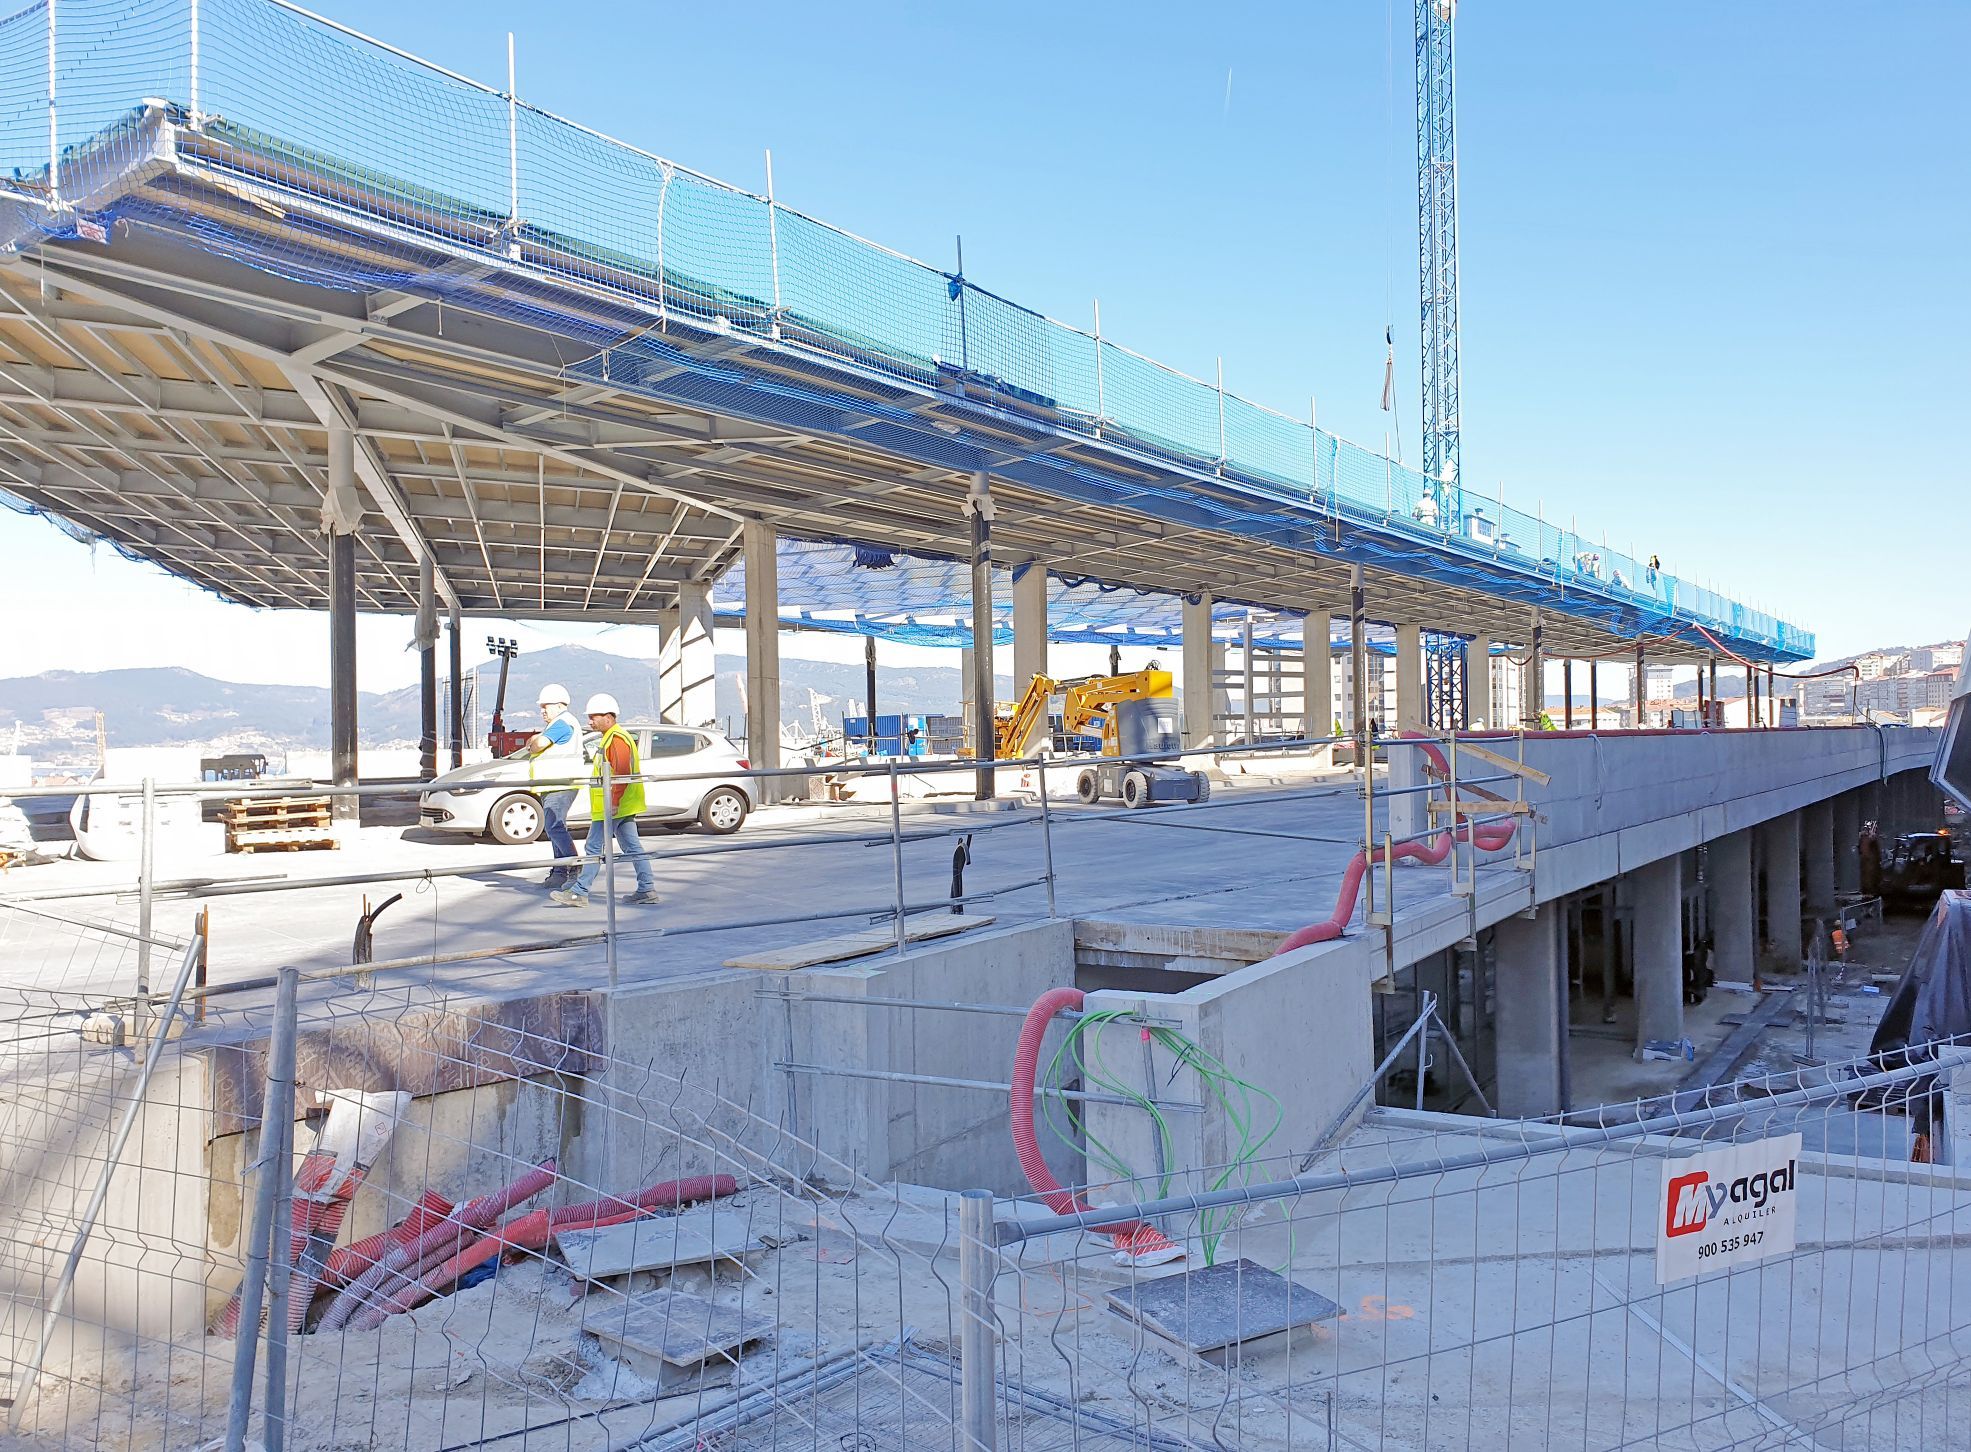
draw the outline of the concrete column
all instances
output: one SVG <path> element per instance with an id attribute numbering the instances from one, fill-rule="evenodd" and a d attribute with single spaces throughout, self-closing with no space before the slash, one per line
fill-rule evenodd
<path id="1" fill-rule="evenodd" d="M 1315 608 L 1306 616 L 1303 629 L 1303 736 L 1314 739 L 1327 738 L 1333 733 L 1337 714 L 1334 702 L 1334 678 L 1331 648 L 1332 607 L 1324 605 Z"/>
<path id="2" fill-rule="evenodd" d="M 439 728 L 437 702 L 437 636 L 435 563 L 427 553 L 420 561 L 420 591 L 414 638 L 420 657 L 420 775 L 426 781 L 436 777 L 438 770 Z"/>
<path id="3" fill-rule="evenodd" d="M 1755 905 L 1752 866 L 1752 835 L 1749 828 L 1712 841 L 1707 852 L 1707 874 L 1713 942 L 1713 971 L 1720 982 L 1750 983 L 1755 975 L 1756 959 Z"/>
<path id="4" fill-rule="evenodd" d="M 992 800 L 996 792 L 993 761 L 996 754 L 991 522 L 995 514 L 987 471 L 975 471 L 963 508 L 970 521 L 971 545 L 971 573 L 970 582 L 974 683 L 974 736 L 980 747 L 976 755 L 975 798 L 980 801 Z"/>
<path id="5" fill-rule="evenodd" d="M 1761 872 L 1766 908 L 1766 960 L 1769 966 L 1787 973 L 1799 972 L 1804 956 L 1801 927 L 1802 911 L 1802 890 L 1800 866 L 1801 823 L 1798 812 L 1789 812 L 1762 825 L 1758 830 Z"/>
<path id="6" fill-rule="evenodd" d="M 1472 728 L 1496 729 L 1501 723 L 1496 720 L 1492 705 L 1492 671 L 1491 642 L 1483 636 L 1471 642 L 1467 652 L 1466 687 L 1469 720 Z"/>
<path id="7" fill-rule="evenodd" d="M 1013 621 L 1014 628 L 1012 689 L 1016 699 L 1023 693 L 1034 676 L 1048 674 L 1048 628 L 1047 571 L 1035 561 L 1014 575 L 1012 587 Z"/>
<path id="8" fill-rule="evenodd" d="M 1409 729 L 1419 729 L 1424 725 L 1423 670 L 1421 627 L 1414 624 L 1399 624 L 1396 628 L 1396 720 L 1390 723 L 1392 734 Z"/>
<path id="9" fill-rule="evenodd" d="M 1856 789 L 1862 822 L 1875 822 L 1884 836 L 1888 835 L 1888 822 L 1883 818 L 1886 807 L 1886 784 L 1879 780 L 1865 783 Z"/>
<path id="10" fill-rule="evenodd" d="M 1564 906 L 1556 902 L 1538 906 L 1533 917 L 1511 916 L 1498 923 L 1494 931 L 1496 1051 L 1498 1107 L 1502 1115 L 1520 1117 L 1552 1114 L 1561 1111 L 1561 1051 L 1564 959 L 1563 940 Z"/>
<path id="11" fill-rule="evenodd" d="M 1825 800 L 1808 806 L 1800 813 L 1804 863 L 1804 905 L 1808 913 L 1817 917 L 1826 917 L 1834 911 L 1836 886 L 1833 802 Z"/>
<path id="12" fill-rule="evenodd" d="M 972 737 L 976 714 L 973 708 L 973 696 L 975 677 L 973 666 L 973 652 L 970 646 L 962 646 L 960 650 L 960 715 L 964 743 L 977 749 Z"/>
<path id="13" fill-rule="evenodd" d="M 1211 597 L 1207 595 L 1195 599 L 1185 598 L 1181 603 L 1181 622 L 1183 641 L 1181 656 L 1181 683 L 1184 737 L 1187 748 L 1212 745 L 1213 731 L 1212 715 L 1214 699 L 1213 676 L 1216 654 L 1211 641 Z"/>
<path id="14" fill-rule="evenodd" d="M 356 576 L 353 534 L 334 534 L 329 537 L 330 576 L 331 773 L 332 782 L 339 787 L 354 786 L 358 780 L 358 701 L 356 655 Z M 354 796 L 337 796 L 333 800 L 333 819 L 354 824 L 360 817 L 360 799 Z"/>
<path id="15" fill-rule="evenodd" d="M 327 430 L 328 484 L 322 515 L 324 532 L 328 534 L 330 629 L 331 780 L 335 786 L 354 786 L 358 779 L 358 705 L 356 652 L 356 620 L 357 606 L 354 531 L 362 514 L 355 484 L 353 432 L 338 424 Z M 354 824 L 360 816 L 360 799 L 354 796 L 337 796 L 332 803 L 335 820 Z"/>
<path id="16" fill-rule="evenodd" d="M 660 652 L 660 702 L 664 721 L 687 726 L 707 726 L 716 719 L 716 665 L 711 588 L 699 583 L 680 584 L 677 607 L 666 613 L 664 637 Z M 774 659 L 777 677 L 777 638 Z"/>
<path id="17" fill-rule="evenodd" d="M 460 612 L 455 605 L 449 613 L 448 633 L 450 692 L 448 731 L 450 766 L 455 769 L 463 764 L 464 730 L 464 675 L 462 661 L 462 621 Z"/>
<path id="18" fill-rule="evenodd" d="M 1861 821 L 1861 793 L 1856 789 L 1839 794 L 1832 802 L 1834 843 L 1835 881 L 1837 893 L 1852 893 L 1860 890 L 1860 857 L 1858 843 Z"/>
<path id="19" fill-rule="evenodd" d="M 746 753 L 753 769 L 772 772 L 780 767 L 781 688 L 778 640 L 779 622 L 776 531 L 764 521 L 748 520 L 741 526 L 745 590 L 746 684 Z M 777 801 L 783 794 L 780 782 L 764 779 L 755 782 L 763 801 Z"/>
<path id="20" fill-rule="evenodd" d="M 1637 1011 L 1637 1047 L 1639 1054 L 1645 1040 L 1681 1041 L 1684 1036 L 1682 977 L 1684 952 L 1681 878 L 1682 858 L 1677 854 L 1630 873 L 1634 915 L 1634 988 Z"/>

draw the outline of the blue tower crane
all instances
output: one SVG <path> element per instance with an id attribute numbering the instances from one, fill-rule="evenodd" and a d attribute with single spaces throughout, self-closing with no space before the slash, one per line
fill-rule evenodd
<path id="1" fill-rule="evenodd" d="M 1453 22 L 1456 0 L 1415 0 L 1415 33 L 1422 346 L 1422 388 L 1423 468 L 1442 528 L 1460 534 L 1465 528 L 1460 469 L 1460 395 L 1456 157 Z"/>

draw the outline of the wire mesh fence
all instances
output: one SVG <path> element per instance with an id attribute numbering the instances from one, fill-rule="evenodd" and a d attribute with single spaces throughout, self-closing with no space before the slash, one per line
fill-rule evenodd
<path id="1" fill-rule="evenodd" d="M 228 1000 L 199 1024 L 164 1013 L 162 1034 L 118 1040 L 73 1017 L 80 1005 L 17 989 L 5 1083 L 9 1409 L 24 1445 L 184 1448 L 237 1437 L 289 1448 L 1226 1447 L 1932 1447 L 1954 1440 L 1970 1365 L 1971 1175 L 1828 1147 L 1859 1142 L 1837 1122 L 1855 1115 L 1927 1114 L 1971 1052 L 1948 1044 L 1920 1063 L 1831 1065 L 1741 1085 L 1730 1102 L 1683 1110 L 1633 1104 L 1563 1121 L 1474 1121 L 1382 1109 L 1315 1156 L 1299 1145 L 1031 1198 L 883 1183 L 791 1131 L 782 1107 L 733 1100 L 565 1023 L 501 1026 L 384 988 L 291 983 L 288 994 Z M 78 1275 L 31 1370 L 60 1270 L 76 1248 Z M 242 1313 L 239 1296 L 258 1248 L 264 1318 Z M 1153 1224 L 1175 1255 L 1142 1256 L 1137 1224 Z"/>
<path id="2" fill-rule="evenodd" d="M 170 126 L 175 157 L 249 200 L 278 193 L 296 204 L 197 220 L 202 245 L 320 286 L 449 294 L 586 339 L 600 351 L 571 371 L 633 388 L 646 373 L 698 366 L 671 328 L 790 345 L 920 386 L 943 387 L 1199 476 L 1233 479 L 1265 500 L 1314 507 L 1375 530 L 1407 552 L 1419 541 L 1456 560 L 1479 561 L 1672 622 L 1696 622 L 1767 650 L 1810 656 L 1812 634 L 1675 576 L 1647 560 L 1457 481 L 1443 481 L 1318 429 L 1313 418 L 1270 409 L 984 290 L 956 270 L 931 266 L 543 111 L 505 88 L 481 84 L 278 0 L 45 0 L 0 23 L 0 165 L 49 235 L 78 235 L 63 202 L 154 219 L 163 215 L 157 200 L 102 201 L 115 172 L 154 160 L 159 122 Z M 907 411 L 876 403 L 874 440 L 902 430 L 924 448 L 953 449 Z M 353 216 L 389 232 L 353 250 L 343 220 Z M 701 368 L 705 396 L 741 385 L 729 368 Z M 829 400 L 812 397 L 814 422 L 825 420 Z"/>

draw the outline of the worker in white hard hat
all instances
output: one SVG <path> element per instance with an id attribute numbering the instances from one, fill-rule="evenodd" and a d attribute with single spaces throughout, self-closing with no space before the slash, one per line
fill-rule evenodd
<path id="1" fill-rule="evenodd" d="M 546 822 L 545 831 L 556 861 L 544 884 L 552 892 L 575 880 L 579 869 L 576 849 L 567 824 L 578 783 L 586 775 L 580 722 L 571 709 L 569 689 L 555 682 L 542 687 L 538 699 L 544 725 L 511 756 L 528 759 L 530 780 L 542 804 Z"/>
<path id="2" fill-rule="evenodd" d="M 635 817 L 644 810 L 646 798 L 636 740 L 618 725 L 618 702 L 606 692 L 591 696 L 584 706 L 590 729 L 602 735 L 595 748 L 590 790 L 590 828 L 584 851 L 586 860 L 572 885 L 549 894 L 554 902 L 565 907 L 587 907 L 590 890 L 602 864 L 604 844 L 613 836 L 618 853 L 632 860 L 636 876 L 636 892 L 626 900 L 633 904 L 654 904 L 660 900 L 655 888 L 654 869 L 641 844 Z"/>

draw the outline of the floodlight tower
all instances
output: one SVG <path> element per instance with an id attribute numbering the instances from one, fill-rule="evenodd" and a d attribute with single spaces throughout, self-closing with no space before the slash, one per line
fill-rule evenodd
<path id="1" fill-rule="evenodd" d="M 1454 92 L 1453 22 L 1456 0 L 1416 0 L 1415 21 L 1421 313 L 1423 466 L 1441 527 L 1458 535 L 1465 531 L 1460 469 L 1460 384 L 1457 228 L 1457 180 Z"/>

